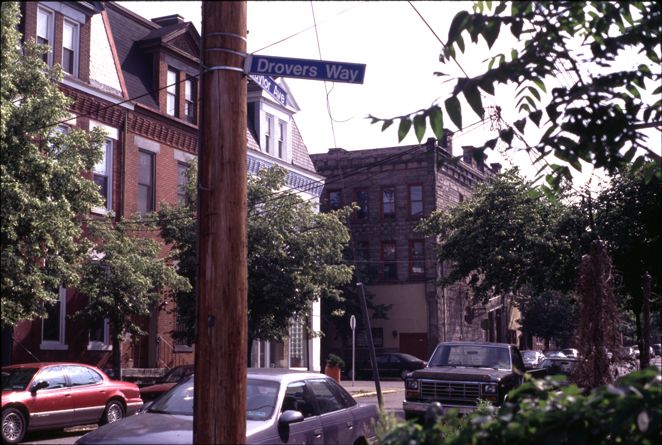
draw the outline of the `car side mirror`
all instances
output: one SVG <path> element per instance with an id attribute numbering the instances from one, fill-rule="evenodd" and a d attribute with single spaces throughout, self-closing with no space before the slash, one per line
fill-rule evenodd
<path id="1" fill-rule="evenodd" d="M 31 390 L 32 393 L 34 393 L 41 389 L 46 388 L 50 385 L 48 383 L 46 380 L 40 380 L 38 381 L 32 385 Z"/>
<path id="2" fill-rule="evenodd" d="M 286 426 L 293 423 L 303 422 L 304 418 L 303 414 L 299 411 L 291 410 L 285 410 L 280 416 L 278 421 L 279 427 Z"/>

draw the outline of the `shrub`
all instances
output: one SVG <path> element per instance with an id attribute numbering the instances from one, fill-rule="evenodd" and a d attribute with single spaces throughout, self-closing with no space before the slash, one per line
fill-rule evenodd
<path id="1" fill-rule="evenodd" d="M 330 353 L 327 358 L 326 363 L 327 365 L 332 366 L 336 366 L 342 368 L 346 367 L 345 366 L 345 362 L 340 356 Z"/>
<path id="2" fill-rule="evenodd" d="M 470 415 L 459 417 L 452 410 L 442 416 L 431 413 L 423 426 L 410 422 L 399 423 L 395 428 L 380 435 L 380 443 L 389 445 L 402 444 L 492 445 L 529 444 L 626 444 L 651 445 L 660 442 L 661 435 L 662 389 L 662 379 L 657 369 L 650 368 L 627 375 L 617 381 L 615 385 L 606 385 L 584 392 L 574 384 L 566 386 L 565 377 L 548 377 L 544 380 L 528 379 L 524 384 L 510 392 L 506 402 L 499 408 L 483 406 Z"/>

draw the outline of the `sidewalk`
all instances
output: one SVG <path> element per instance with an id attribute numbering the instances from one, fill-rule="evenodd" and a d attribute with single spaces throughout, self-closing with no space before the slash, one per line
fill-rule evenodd
<path id="1" fill-rule="evenodd" d="M 355 398 L 370 396 L 376 395 L 376 389 L 374 381 L 358 380 L 354 381 L 345 379 L 340 382 L 343 387 Z M 400 391 L 404 391 L 404 383 L 401 379 L 394 380 L 380 380 L 380 386 L 382 394 L 387 394 Z"/>

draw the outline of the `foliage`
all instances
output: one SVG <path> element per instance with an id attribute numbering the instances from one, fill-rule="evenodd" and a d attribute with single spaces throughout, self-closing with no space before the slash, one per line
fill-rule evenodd
<path id="1" fill-rule="evenodd" d="M 581 215 L 562 205 L 560 201 L 550 201 L 545 195 L 538 193 L 513 169 L 496 176 L 491 182 L 477 186 L 472 197 L 455 207 L 437 211 L 419 224 L 419 229 L 430 235 L 439 237 L 438 257 L 440 261 L 452 261 L 452 268 L 442 282 L 446 285 L 466 278 L 474 293 L 474 299 L 485 301 L 493 295 L 506 294 L 517 294 L 524 290 L 533 294 L 552 289 L 566 292 L 573 289 L 581 250 L 580 244 L 584 230 L 581 224 L 573 220 L 581 220 Z"/>
<path id="2" fill-rule="evenodd" d="M 525 297 L 516 299 L 522 317 L 520 323 L 524 332 L 530 335 L 536 336 L 545 340 L 546 348 L 551 340 L 556 340 L 557 344 L 566 345 L 574 337 L 578 323 L 579 312 L 577 306 L 576 296 L 571 293 L 552 291 L 530 294 L 524 291 Z"/>
<path id="3" fill-rule="evenodd" d="M 650 445 L 659 442 L 662 420 L 662 405 L 658 402 L 662 396 L 662 380 L 657 369 L 651 368 L 630 374 L 622 378 L 614 385 L 605 385 L 584 393 L 575 385 L 565 385 L 563 377 L 548 377 L 544 380 L 529 379 L 522 385 L 509 393 L 507 400 L 498 408 L 487 409 L 468 415 L 462 428 L 454 428 L 449 432 L 443 433 L 444 425 L 455 425 L 459 423 L 456 412 L 449 412 L 435 422 L 430 422 L 424 426 L 416 425 L 411 422 L 401 423 L 380 438 L 380 443 L 387 445 L 411 443 L 456 445 L 543 444 L 627 444 Z"/>
<path id="4" fill-rule="evenodd" d="M 91 170 L 100 159 L 103 134 L 99 131 L 86 132 L 73 130 L 66 134 L 56 131 L 56 122 L 67 120 L 70 101 L 57 87 L 62 74 L 59 66 L 49 70 L 41 56 L 48 47 L 36 45 L 31 41 L 21 44 L 17 28 L 20 16 L 18 2 L 1 2 L 1 42 L 0 155 L 2 208 L 0 228 L 2 283 L 1 288 L 2 326 L 12 326 L 21 321 L 45 315 L 50 305 L 57 301 L 59 286 L 75 286 L 80 277 L 81 265 L 85 259 L 90 245 L 83 239 L 81 225 L 93 206 L 101 205 L 102 201 L 96 185 L 81 174 Z"/>
<path id="5" fill-rule="evenodd" d="M 344 368 L 346 365 L 344 360 L 339 356 L 335 354 L 331 353 L 327 355 L 326 363 L 328 366 Z"/>
<path id="6" fill-rule="evenodd" d="M 656 178 L 647 181 L 643 172 L 622 172 L 611 178 L 609 186 L 604 188 L 594 202 L 596 231 L 602 239 L 606 241 L 614 267 L 619 276 L 616 289 L 623 299 L 623 306 L 635 314 L 638 330 L 638 338 L 641 338 L 641 327 L 640 315 L 642 307 L 642 277 L 646 271 L 652 276 L 652 293 L 659 296 L 662 277 L 662 258 L 659 253 L 662 249 L 662 241 L 660 231 L 660 222 L 662 218 L 662 183 Z M 651 313 L 660 312 L 660 297 L 651 302 Z"/>
<path id="7" fill-rule="evenodd" d="M 349 239 L 349 232 L 344 222 L 349 210 L 320 214 L 315 212 L 312 204 L 291 191 L 284 190 L 287 171 L 281 168 L 275 167 L 248 178 L 248 328 L 250 341 L 257 339 L 280 341 L 288 334 L 289 321 L 294 316 L 306 316 L 311 304 L 320 299 L 337 299 L 340 295 L 339 287 L 350 281 L 352 268 L 343 263 L 342 252 Z M 191 199 L 187 205 L 161 212 L 159 224 L 166 242 L 174 246 L 173 254 L 180 264 L 195 265 L 195 234 L 197 230 L 195 221 L 192 217 L 195 211 L 195 199 Z M 183 296 L 178 302 L 180 314 L 188 315 L 189 338 L 193 338 L 195 322 L 194 298 Z M 194 274 L 187 274 L 190 282 L 194 284 Z M 196 184 L 196 179 L 193 173 L 190 184 Z"/>
<path id="8" fill-rule="evenodd" d="M 577 338 L 577 343 L 581 360 L 573 374 L 576 382 L 581 386 L 593 387 L 612 382 L 607 351 L 616 351 L 620 343 L 615 322 L 619 317 L 616 299 L 613 288 L 614 287 L 611 263 L 606 247 L 602 241 L 596 240 L 591 243 L 590 252 L 582 257 L 579 273 L 578 291 L 580 296 L 580 325 Z"/>
<path id="9" fill-rule="evenodd" d="M 499 140 L 515 150 L 514 139 L 520 139 L 526 151 L 542 159 L 552 154 L 567 165 L 550 164 L 552 172 L 547 179 L 551 186 L 558 187 L 562 178 L 571 178 L 571 167 L 581 172 L 581 160 L 614 174 L 634 162 L 635 169 L 642 169 L 646 177 L 662 177 L 659 166 L 660 156 L 647 146 L 645 128 L 662 127 L 661 87 L 661 44 L 662 16 L 659 2 L 639 1 L 626 2 L 606 1 L 503 2 L 477 1 L 473 13 L 461 11 L 453 18 L 440 62 L 457 61 L 457 54 L 465 52 L 465 39 L 477 44 L 481 36 L 490 49 L 500 37 L 518 42 L 517 47 L 506 53 L 491 57 L 485 71 L 478 76 L 458 78 L 451 95 L 444 103 L 447 115 L 457 128 L 462 129 L 462 96 L 479 117 L 484 118 L 483 94 L 495 96 L 499 85 L 517 85 L 515 109 L 511 112 L 520 118 L 509 124 L 498 118 L 504 126 L 497 137 L 485 142 L 481 149 L 494 149 Z M 398 136 L 401 141 L 413 126 L 420 142 L 428 122 L 439 140 L 442 132 L 443 112 L 438 104 L 417 113 L 389 119 L 372 118 L 373 123 L 383 122 L 382 131 L 399 119 Z M 530 145 L 524 141 L 524 129 L 530 123 L 541 136 L 537 143 Z M 573 82 L 552 88 L 559 78 L 567 74 L 573 76 Z"/>
<path id="10" fill-rule="evenodd" d="M 186 279 L 177 274 L 176 269 L 160 258 L 161 244 L 154 240 L 138 234 L 133 228 L 139 227 L 143 231 L 146 223 L 137 216 L 135 220 L 128 219 L 115 223 L 109 218 L 91 222 L 89 228 L 90 238 L 97 241 L 93 252 L 84 266 L 84 274 L 78 289 L 89 298 L 87 306 L 77 312 L 76 316 L 90 321 L 100 321 L 108 317 L 113 336 L 113 364 L 118 374 L 120 364 L 119 345 L 126 334 L 141 335 L 145 334 L 138 324 L 138 316 L 149 316 L 151 312 L 158 304 L 163 291 L 187 290 L 190 286 Z"/>

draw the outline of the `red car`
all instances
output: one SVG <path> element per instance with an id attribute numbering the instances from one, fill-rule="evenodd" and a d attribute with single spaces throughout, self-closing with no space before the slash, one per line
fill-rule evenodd
<path id="1" fill-rule="evenodd" d="M 112 380 L 98 368 L 84 364 L 72 363 L 33 363 L 2 367 L 2 442 L 11 444 L 20 443 L 26 432 L 45 429 L 55 429 L 96 423 L 101 424 L 110 423 L 133 414 L 143 406 L 138 386 L 132 383 Z"/>

